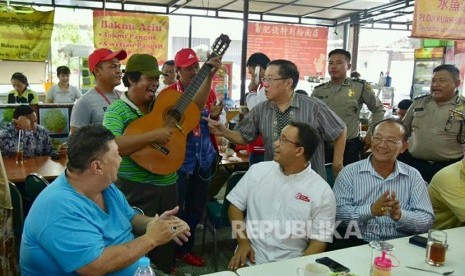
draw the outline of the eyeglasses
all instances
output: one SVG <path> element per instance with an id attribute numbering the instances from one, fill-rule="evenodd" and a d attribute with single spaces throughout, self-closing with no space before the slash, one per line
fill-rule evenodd
<path id="1" fill-rule="evenodd" d="M 278 80 L 282 80 L 287 79 L 290 77 L 280 78 L 276 78 L 265 77 L 261 78 L 261 80 L 264 84 L 265 83 L 271 84 Z"/>
<path id="2" fill-rule="evenodd" d="M 402 143 L 402 140 L 396 140 L 393 138 L 384 138 L 377 136 L 371 137 L 373 145 L 374 144 L 379 144 L 384 141 L 390 146 L 394 146 L 400 143 Z"/>
<path id="3" fill-rule="evenodd" d="M 285 143 L 283 144 L 290 143 L 298 147 L 302 146 L 301 145 L 300 143 L 289 140 L 285 137 L 284 136 L 280 136 L 278 139 L 280 143 Z"/>

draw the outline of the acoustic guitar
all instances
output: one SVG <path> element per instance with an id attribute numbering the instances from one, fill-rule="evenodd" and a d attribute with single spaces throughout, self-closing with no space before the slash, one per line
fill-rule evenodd
<path id="1" fill-rule="evenodd" d="M 130 157 L 136 164 L 149 171 L 155 174 L 164 175 L 176 172 L 181 166 L 185 157 L 187 135 L 200 123 L 200 111 L 198 107 L 192 100 L 194 96 L 211 71 L 212 65 L 205 63 L 191 82 L 184 93 L 174 90 L 164 90 L 157 98 L 154 106 L 151 112 L 142 117 L 135 120 L 128 125 L 124 132 L 124 135 L 135 135 L 144 133 L 151 130 L 166 127 L 171 129 L 173 133 L 169 142 L 165 144 L 152 143 L 131 154 Z M 212 52 L 211 57 L 222 56 L 230 45 L 230 38 L 223 34 L 217 38 L 212 46 Z"/>

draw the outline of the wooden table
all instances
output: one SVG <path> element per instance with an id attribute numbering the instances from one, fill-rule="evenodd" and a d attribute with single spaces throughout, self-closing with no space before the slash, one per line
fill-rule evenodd
<path id="1" fill-rule="evenodd" d="M 231 160 L 223 151 L 219 154 L 223 157 L 219 165 L 224 167 L 228 173 L 232 173 L 239 170 L 247 170 L 249 166 L 249 162 L 248 155 L 244 155 L 237 152 L 234 152 L 233 156 L 231 157 L 240 158 L 240 161 L 236 160 Z"/>
<path id="2" fill-rule="evenodd" d="M 67 161 L 67 156 L 61 156 L 59 160 L 53 160 L 48 156 L 35 156 L 37 157 L 25 158 L 23 164 L 15 164 L 15 157 L 5 157 L 3 158 L 5 169 L 7 174 L 8 180 L 17 183 L 24 182 L 27 175 L 31 173 L 37 173 L 43 176 L 46 180 L 52 181 L 65 170 Z"/>

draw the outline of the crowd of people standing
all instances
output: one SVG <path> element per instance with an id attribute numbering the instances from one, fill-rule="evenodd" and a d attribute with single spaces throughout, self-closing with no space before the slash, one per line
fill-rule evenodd
<path id="1" fill-rule="evenodd" d="M 338 48 L 328 54 L 329 81 L 316 87 L 309 96 L 295 91 L 300 76 L 298 67 L 291 61 L 283 59 L 270 60 L 264 53 L 253 53 L 246 63 L 251 78 L 246 99 L 249 112 L 233 130 L 227 127 L 222 104 L 211 89 L 213 76 L 222 65 L 221 57 L 212 57 L 201 67 L 196 52 L 189 48 L 180 49 L 160 70 L 156 57 L 146 54 L 133 54 L 128 58 L 127 51 L 99 48 L 89 55 L 89 68 L 96 80 L 96 86 L 83 95 L 69 83 L 69 67 L 58 67 L 57 72 L 60 82 L 48 92 L 46 102 L 75 102 L 71 115 L 67 170 L 39 196 L 26 220 L 21 246 L 21 269 L 26 275 L 65 274 L 71 273 L 133 275 L 138 259 L 147 253 L 153 264 L 166 273 L 175 273 L 175 258 L 194 266 L 205 266 L 205 258 L 194 252 L 195 230 L 202 219 L 208 198 L 208 189 L 219 151 L 215 136 L 221 136 L 235 144 L 249 144 L 250 169 L 227 197 L 231 204 L 229 214 L 231 222 L 243 225 L 241 230 L 233 229 L 239 243 L 229 265 L 230 269 L 317 253 L 327 250 L 422 233 L 434 227 L 444 228 L 465 225 L 464 180 L 459 176 L 464 167 L 463 102 L 456 90 L 460 83 L 459 71 L 454 65 L 441 65 L 434 69 L 430 94 L 414 100 L 402 119 L 386 118 L 383 105 L 365 79 L 347 77 L 352 69 L 350 52 Z M 176 133 L 184 127 L 180 121 L 173 127 L 163 126 L 133 135 L 125 134 L 127 127 L 150 114 L 163 111 L 165 98 L 182 95 L 195 86 L 190 108 L 199 118 L 192 130 L 185 134 L 186 149 L 180 168 L 168 173 L 155 173 L 135 162 L 132 156 L 148 147 L 166 150 L 165 146 L 177 140 Z M 275 226 L 279 232 L 292 220 L 304 222 L 308 235 L 297 237 L 293 228 L 287 237 L 262 237 L 249 223 L 268 221 L 279 221 Z M 37 105 L 39 96 L 28 88 L 27 78 L 20 72 L 12 76 L 13 91 L 8 94 L 8 102 Z M 33 109 L 19 108 L 9 131 L 13 134 L 27 124 L 33 133 L 44 132 L 35 123 Z M 360 137 L 360 111 L 364 103 L 372 113 L 366 137 Z M 346 240 L 333 238 L 335 231 L 347 231 L 355 222 L 360 233 Z M 327 184 L 328 175 L 325 165 L 332 163 L 333 187 Z M 122 81 L 128 91 L 122 92 L 115 90 Z M 145 214 L 138 214 L 129 206 L 137 206 Z M 126 59 L 124 74 L 120 62 Z M 198 83 L 201 70 L 207 72 Z M 168 113 L 163 116 L 180 116 L 184 115 Z M 43 151 L 49 154 L 46 141 Z M 362 160 L 365 149 L 370 153 Z"/>

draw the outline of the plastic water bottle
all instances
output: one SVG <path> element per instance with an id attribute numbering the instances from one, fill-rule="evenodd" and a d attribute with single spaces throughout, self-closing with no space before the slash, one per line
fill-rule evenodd
<path id="1" fill-rule="evenodd" d="M 389 76 L 389 72 L 387 72 L 385 78 L 385 85 L 386 87 L 390 87 L 391 86 L 392 78 L 393 77 Z"/>
<path id="2" fill-rule="evenodd" d="M 380 75 L 379 79 L 378 84 L 379 87 L 383 87 L 385 84 L 385 78 L 383 72 L 381 72 Z"/>
<path id="3" fill-rule="evenodd" d="M 135 276 L 153 276 L 157 275 L 155 273 L 150 266 L 150 259 L 146 257 L 143 257 L 139 259 L 138 263 L 139 265 L 134 275 Z"/>

